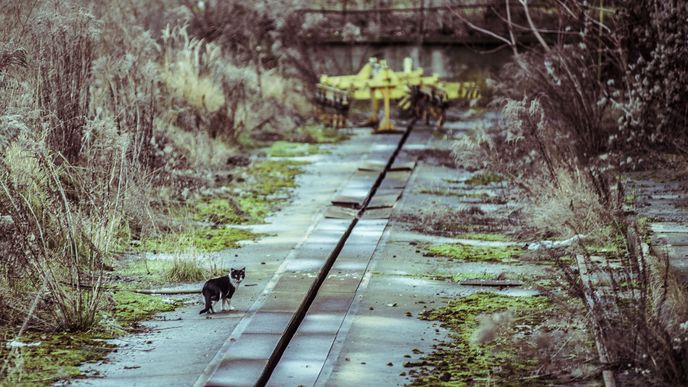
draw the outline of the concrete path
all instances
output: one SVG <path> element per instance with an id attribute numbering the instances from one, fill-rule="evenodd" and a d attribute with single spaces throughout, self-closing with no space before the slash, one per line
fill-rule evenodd
<path id="1" fill-rule="evenodd" d="M 416 246 L 418 242 L 445 243 L 459 240 L 411 231 L 403 219 L 408 214 L 442 212 L 444 208 L 480 207 L 484 212 L 509 211 L 509 206 L 478 203 L 471 197 L 431 195 L 426 192 L 428 188 L 447 187 L 447 181 L 464 181 L 472 175 L 464 170 L 448 167 L 439 155 L 448 155 L 452 138 L 480 122 L 476 120 L 450 126 L 450 136 L 438 136 L 431 128 L 416 126 L 396 164 L 416 166 L 411 173 L 388 172 L 371 204 L 375 206 L 357 222 L 309 308 L 303 310 L 304 297 L 314 285 L 340 236 L 352 223 L 344 209 L 332 211 L 331 200 L 355 202 L 368 192 L 370 180 L 380 173 L 377 166 L 387 159 L 398 136 L 370 136 L 368 130 L 356 131 L 356 136 L 348 142 L 334 146 L 332 154 L 318 156 L 299 179 L 300 188 L 295 191 L 293 203 L 255 230 L 275 234 L 237 250 L 221 253 L 226 266 L 247 266 L 247 278 L 235 298 L 236 311 L 215 315 L 208 319 L 197 315 L 201 301 L 147 323 L 152 333 L 127 337 L 122 348 L 111 356 L 108 363 L 90 367 L 104 376 L 75 383 L 92 385 L 227 386 L 252 385 L 262 377 L 269 386 L 296 386 L 403 385 L 411 381 L 412 370 L 404 366 L 433 351 L 433 345 L 448 338 L 448 333 L 434 323 L 417 318 L 424 310 L 444 306 L 449 300 L 478 291 L 499 291 L 482 287 L 466 286 L 433 277 L 452 276 L 460 273 L 507 274 L 509 278 L 522 274 L 541 274 L 547 269 L 536 264 L 460 263 L 426 257 Z M 522 287 L 499 292 L 517 295 L 531 295 L 536 292 Z M 292 341 L 285 342 L 282 335 L 294 326 Z M 276 351 L 282 354 L 278 362 L 270 364 Z M 302 312 L 304 320 L 295 325 L 295 316 Z M 493 195 L 500 187 L 484 188 Z M 395 204 L 393 209 L 385 208 L 388 203 Z"/>
<path id="2" fill-rule="evenodd" d="M 164 313 L 143 324 L 150 332 L 130 335 L 116 341 L 119 346 L 105 361 L 94 364 L 86 364 L 82 368 L 90 378 L 70 381 L 72 385 L 105 386 L 189 386 L 194 383 L 242 320 L 252 312 L 251 308 L 265 290 L 287 258 L 314 230 L 333 196 L 339 192 L 364 159 L 370 154 L 389 148 L 389 138 L 375 137 L 372 142 L 369 128 L 351 129 L 353 138 L 340 144 L 324 146 L 330 153 L 314 155 L 303 159 L 312 162 L 304 166 L 304 173 L 297 177 L 298 188 L 294 190 L 290 204 L 267 220 L 267 224 L 254 226 L 253 230 L 271 235 L 256 242 L 249 243 L 239 249 L 220 252 L 215 257 L 223 267 L 247 267 L 247 276 L 231 304 L 237 310 L 213 315 L 208 318 L 197 313 L 202 307 L 200 295 L 177 297 L 190 304 L 169 313 Z M 201 290 L 202 282 L 181 287 Z M 293 277 L 295 282 L 301 282 L 302 277 Z"/>
<path id="3" fill-rule="evenodd" d="M 670 267 L 677 278 L 684 284 L 688 283 L 688 181 L 660 181 L 643 178 L 632 178 L 626 184 L 626 194 L 635 196 L 638 215 L 651 219 L 649 223 L 652 236 L 652 246 L 656 254 L 666 254 Z"/>

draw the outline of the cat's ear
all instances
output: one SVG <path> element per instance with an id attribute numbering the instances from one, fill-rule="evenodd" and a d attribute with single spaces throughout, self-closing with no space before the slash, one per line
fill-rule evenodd
<path id="1" fill-rule="evenodd" d="M 240 269 L 238 270 L 242 271 L 245 271 L 245 266 Z"/>

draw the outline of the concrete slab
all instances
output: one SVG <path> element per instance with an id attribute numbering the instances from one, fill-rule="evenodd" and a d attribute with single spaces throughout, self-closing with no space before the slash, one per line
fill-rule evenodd
<path id="1" fill-rule="evenodd" d="M 335 335 L 339 330 L 346 314 L 346 310 L 341 312 L 321 313 L 309 313 L 307 314 L 299 327 L 299 332 L 303 334 L 328 334 Z"/>
<path id="2" fill-rule="evenodd" d="M 679 223 L 669 222 L 662 223 L 651 223 L 650 226 L 651 231 L 658 233 L 684 233 L 688 234 L 688 225 Z"/>
<path id="3" fill-rule="evenodd" d="M 384 219 L 389 219 L 393 211 L 393 208 L 377 208 L 375 209 L 366 210 L 361 218 L 367 220 Z"/>
<path id="4" fill-rule="evenodd" d="M 661 240 L 661 243 L 676 246 L 688 246 L 688 233 L 684 234 L 685 233 L 655 233 L 655 237 L 658 242 Z"/>
<path id="5" fill-rule="evenodd" d="M 383 208 L 390 208 L 394 207 L 394 206 L 401 195 L 401 190 L 384 189 L 386 190 L 379 190 L 371 200 L 366 207 L 366 210 L 370 209 Z"/>
<path id="6" fill-rule="evenodd" d="M 255 382 L 259 377 L 267 363 L 267 359 L 231 359 L 223 362 L 217 373 L 214 373 L 204 386 L 213 387 L 253 386 Z"/>
<path id="7" fill-rule="evenodd" d="M 254 333 L 244 332 L 240 340 L 236 340 L 233 344 L 231 350 L 225 354 L 223 364 L 228 363 L 235 359 L 240 360 L 257 360 L 269 358 L 281 337 L 281 333 Z M 224 369 L 224 366 L 219 367 Z"/>
<path id="8" fill-rule="evenodd" d="M 379 172 L 384 171 L 387 163 L 384 161 L 378 161 L 376 162 L 368 161 L 361 164 L 358 169 L 360 171 L 372 171 Z"/>
<path id="9" fill-rule="evenodd" d="M 246 334 L 270 334 L 279 335 L 283 334 L 294 314 L 291 312 L 273 312 L 260 310 L 253 317 L 250 324 L 243 333 Z"/>
<path id="10" fill-rule="evenodd" d="M 351 219 L 355 218 L 358 212 L 357 210 L 349 208 L 334 206 L 327 208 L 327 209 L 324 215 L 326 218 L 341 219 Z"/>
<path id="11" fill-rule="evenodd" d="M 415 167 L 417 162 L 414 160 L 398 160 L 391 166 L 389 170 L 392 171 L 412 171 Z"/>

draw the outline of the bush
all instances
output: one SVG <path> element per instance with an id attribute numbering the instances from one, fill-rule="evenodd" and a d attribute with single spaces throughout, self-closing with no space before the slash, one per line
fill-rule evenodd
<path id="1" fill-rule="evenodd" d="M 625 0 L 619 5 L 618 26 L 614 33 L 625 53 L 625 65 L 624 72 L 626 84 L 618 86 L 624 94 L 620 95 L 617 99 L 624 114 L 618 141 L 628 147 L 660 147 L 684 153 L 688 151 L 688 136 L 685 129 L 688 118 L 686 103 L 688 99 L 688 70 L 685 65 L 685 59 L 688 55 L 688 48 L 686 44 L 688 9 L 684 2 L 670 2 L 659 0 L 643 0 L 639 1 Z"/>

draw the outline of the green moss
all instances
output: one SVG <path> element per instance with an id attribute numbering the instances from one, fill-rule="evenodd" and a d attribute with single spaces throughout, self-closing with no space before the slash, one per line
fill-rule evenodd
<path id="1" fill-rule="evenodd" d="M 232 203 L 230 199 L 222 197 L 217 197 L 213 198 L 207 198 L 201 199 L 194 203 L 193 216 L 194 220 L 210 222 L 216 224 L 236 224 L 243 223 L 245 219 L 240 212 L 240 209 Z"/>
<path id="2" fill-rule="evenodd" d="M 263 160 L 255 163 L 251 166 L 248 172 L 254 179 L 252 183 L 245 187 L 247 191 L 255 195 L 267 196 L 276 194 L 283 190 L 296 187 L 295 177 L 302 172 L 301 166 L 305 164 L 304 162 L 291 161 L 287 160 Z"/>
<path id="3" fill-rule="evenodd" d="M 142 294 L 124 290 L 119 290 L 114 292 L 113 296 L 115 303 L 113 310 L 114 318 L 118 321 L 124 323 L 131 323 L 137 321 L 148 319 L 155 314 L 162 312 L 174 310 L 178 306 L 178 302 L 167 302 L 159 296 Z"/>
<path id="4" fill-rule="evenodd" d="M 168 268 L 170 263 L 169 260 L 157 259 L 138 259 L 134 260 L 129 260 L 123 265 L 116 270 L 121 275 L 129 278 L 137 283 L 148 285 L 155 285 L 164 283 L 164 273 Z"/>
<path id="5" fill-rule="evenodd" d="M 457 192 L 452 190 L 438 189 L 421 189 L 418 193 L 424 194 L 442 196 L 466 197 L 466 194 L 461 192 Z"/>
<path id="6" fill-rule="evenodd" d="M 11 363 L 8 375 L 0 375 L 4 379 L 0 384 L 4 385 L 41 386 L 49 385 L 61 379 L 73 378 L 80 375 L 79 365 L 86 362 L 91 362 L 103 359 L 115 346 L 101 340 L 108 337 L 96 332 L 45 333 L 29 332 L 22 336 L 21 341 L 25 343 L 41 343 L 37 346 L 29 346 L 18 348 L 11 352 L 1 353 L 3 359 L 7 356 Z"/>
<path id="7" fill-rule="evenodd" d="M 511 344 L 510 339 L 511 335 L 498 335 L 492 343 L 478 344 L 471 340 L 478 326 L 477 317 L 482 314 L 489 314 L 509 310 L 513 311 L 514 317 L 519 323 L 510 329 L 529 331 L 530 327 L 543 319 L 543 314 L 549 307 L 549 301 L 543 297 L 514 297 L 483 292 L 450 301 L 446 307 L 426 312 L 421 315 L 420 319 L 439 321 L 442 326 L 451 330 L 451 342 L 436 345 L 433 353 L 426 357 L 419 363 L 407 363 L 407 367 L 424 366 L 416 375 L 411 385 L 445 385 L 450 386 L 481 384 L 488 380 L 497 385 L 521 385 L 520 378 L 528 376 L 538 365 L 537 359 L 523 357 L 517 346 Z"/>
<path id="8" fill-rule="evenodd" d="M 349 134 L 340 130 L 326 127 L 322 125 L 311 125 L 302 127 L 297 130 L 297 138 L 301 141 L 309 143 L 317 143 L 321 144 L 328 143 L 336 143 L 350 138 Z"/>
<path id="9" fill-rule="evenodd" d="M 199 199 L 192 203 L 192 219 L 200 221 L 204 221 L 216 224 L 235 224 L 260 223 L 288 197 L 287 191 L 296 187 L 295 177 L 302 172 L 302 166 L 306 163 L 287 160 L 262 160 L 254 163 L 246 169 L 246 175 L 251 176 L 249 180 L 236 186 L 240 193 L 239 197 L 234 193 L 221 195 L 216 197 Z M 282 193 L 282 197 L 274 197 Z"/>
<path id="10" fill-rule="evenodd" d="M 10 351 L 3 344 L 12 337 L 6 331 L 1 336 L 0 358 L 9 360 L 8 367 L 4 374 L 0 374 L 1 385 L 43 386 L 52 384 L 57 381 L 81 376 L 79 365 L 104 359 L 116 346 L 105 341 L 116 336 L 113 332 L 117 331 L 122 332 L 121 328 L 108 329 L 102 325 L 85 332 L 27 332 L 21 337 L 21 341 L 28 344 L 39 343 L 39 345 L 16 348 Z M 106 312 L 100 318 L 114 320 L 110 324 L 129 326 L 140 320 L 146 319 L 159 312 L 174 310 L 179 303 L 166 302 L 158 296 L 138 294 L 129 291 L 117 290 L 111 295 L 114 305 L 109 318 Z"/>
<path id="11" fill-rule="evenodd" d="M 253 163 L 246 171 L 251 178 L 237 186 L 242 194 L 237 198 L 227 195 L 210 198 L 201 198 L 191 204 L 192 218 L 196 220 L 210 222 L 217 225 L 232 224 L 261 223 L 273 211 L 288 198 L 287 190 L 296 187 L 295 177 L 302 172 L 303 162 L 284 160 L 266 160 Z M 238 242 L 244 240 L 253 240 L 260 235 L 244 230 L 224 227 L 214 228 L 197 226 L 185 231 L 166 234 L 160 237 L 146 239 L 137 247 L 137 251 L 152 251 L 169 253 L 196 249 L 202 251 L 216 251 L 239 247 Z M 282 193 L 282 197 L 274 197 Z"/>
<path id="12" fill-rule="evenodd" d="M 513 240 L 508 236 L 503 234 L 489 233 L 464 233 L 456 236 L 457 238 L 462 239 L 466 239 L 486 241 L 490 241 L 509 242 Z"/>
<path id="13" fill-rule="evenodd" d="M 255 240 L 260 235 L 246 230 L 227 227 L 219 228 L 199 227 L 194 230 L 184 232 L 164 234 L 163 236 L 156 238 L 144 240 L 138 248 L 139 251 L 148 251 L 169 253 L 180 252 L 195 250 L 207 252 L 219 251 L 239 247 L 238 242 L 246 240 Z"/>
<path id="14" fill-rule="evenodd" d="M 266 154 L 271 157 L 293 157 L 306 156 L 319 153 L 319 149 L 316 145 L 305 143 L 282 141 L 276 141 L 266 150 Z"/>
<path id="15" fill-rule="evenodd" d="M 474 186 L 481 185 L 488 185 L 494 183 L 498 183 L 503 181 L 503 178 L 501 176 L 491 173 L 479 173 L 481 174 L 476 174 L 472 176 L 472 177 L 465 181 L 465 184 Z"/>
<path id="16" fill-rule="evenodd" d="M 446 244 L 430 246 L 426 248 L 427 256 L 439 256 L 448 258 L 454 260 L 458 260 L 472 262 L 502 262 L 511 258 L 516 258 L 523 254 L 523 250 L 517 246 L 501 246 L 491 247 L 483 246 L 474 246 L 458 243 L 456 244 Z"/>
<path id="17" fill-rule="evenodd" d="M 485 272 L 461 272 L 453 275 L 443 274 L 436 274 L 418 275 L 415 277 L 424 277 L 429 278 L 434 280 L 449 281 L 456 283 L 466 280 L 473 279 L 490 279 L 494 278 L 495 274 L 489 274 Z"/>
<path id="18" fill-rule="evenodd" d="M 628 194 L 624 196 L 624 204 L 628 206 L 631 206 L 635 204 L 637 197 L 636 199 L 636 195 L 632 194 Z"/>

